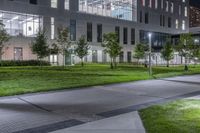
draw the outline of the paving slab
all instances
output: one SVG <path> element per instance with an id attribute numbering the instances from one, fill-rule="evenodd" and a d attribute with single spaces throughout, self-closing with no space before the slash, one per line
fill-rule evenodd
<path id="1" fill-rule="evenodd" d="M 34 96 L 24 97 L 23 98 L 27 101 L 39 106 L 45 109 L 60 115 L 68 117 L 73 119 L 77 119 L 81 121 L 87 122 L 96 120 L 101 119 L 101 118 L 102 117 L 95 115 L 99 113 L 126 107 L 129 106 L 141 104 L 148 102 L 150 102 L 160 100 L 160 98 L 154 97 L 145 96 L 141 96 L 125 93 L 120 93 L 120 92 L 103 89 L 101 89 L 105 87 L 102 86 L 101 88 L 97 88 L 95 87 L 91 89 L 83 90 L 76 90 L 72 91 L 60 92 L 48 94 L 42 95 L 44 94 Z"/>
<path id="2" fill-rule="evenodd" d="M 180 82 L 185 83 L 183 82 L 188 83 L 195 84 L 199 85 L 198 84 L 200 85 L 200 75 L 194 75 L 190 76 L 181 76 L 169 78 L 164 79 L 167 80 L 176 82 Z"/>
<path id="3" fill-rule="evenodd" d="M 37 108 L 21 100 L 14 98 L 15 99 L 4 100 L 0 100 L 0 133 L 8 133 L 15 132 L 20 130 L 24 130 L 24 129 L 36 127 L 47 124 L 51 124 L 57 122 L 67 120 L 69 120 L 69 118 L 57 115 Z"/>
<path id="4" fill-rule="evenodd" d="M 89 123 L 78 126 L 73 127 L 61 130 L 59 130 L 51 133 L 145 133 L 145 130 L 142 123 L 140 118 L 138 114 L 138 112 L 132 112 L 130 113 L 129 113 L 113 117 Z"/>

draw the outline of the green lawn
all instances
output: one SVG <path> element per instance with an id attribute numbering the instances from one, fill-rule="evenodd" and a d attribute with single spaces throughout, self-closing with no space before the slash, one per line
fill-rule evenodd
<path id="1" fill-rule="evenodd" d="M 141 80 L 145 80 L 149 79 L 148 72 L 146 68 L 140 67 L 134 67 L 131 65 L 123 65 L 119 66 L 116 70 L 111 70 L 108 65 L 93 64 L 93 65 L 89 64 L 82 68 L 79 66 L 73 66 L 67 67 L 63 71 L 62 67 L 43 67 L 41 70 L 40 67 L 0 67 L 0 96 L 4 96 L 20 94 L 35 92 L 55 90 L 72 88 L 97 85 L 115 83 L 132 81 Z M 200 73 L 200 66 L 193 68 L 188 72 L 184 72 L 182 67 L 173 67 L 169 68 L 163 67 L 158 67 L 154 68 L 154 74 L 153 78 L 157 78 L 164 77 L 179 75 L 188 74 Z"/>
<path id="2" fill-rule="evenodd" d="M 157 105 L 140 111 L 140 115 L 142 119 L 147 132 L 148 133 L 200 133 L 200 100 L 180 100 L 174 102 L 168 103 L 164 105 Z"/>

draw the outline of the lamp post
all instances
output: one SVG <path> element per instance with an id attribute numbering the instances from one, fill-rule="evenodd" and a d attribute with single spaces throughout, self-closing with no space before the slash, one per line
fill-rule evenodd
<path id="1" fill-rule="evenodd" d="M 151 46 L 152 38 L 152 33 L 150 33 L 148 34 L 149 40 L 149 76 L 152 76 L 152 66 L 151 63 L 152 65 L 151 59 L 151 55 L 152 51 L 151 48 L 152 50 Z"/>

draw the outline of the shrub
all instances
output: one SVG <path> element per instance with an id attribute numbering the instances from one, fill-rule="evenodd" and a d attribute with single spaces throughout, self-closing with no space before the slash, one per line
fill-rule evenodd
<path id="1" fill-rule="evenodd" d="M 16 61 L 14 60 L 7 60 L 5 61 L 6 60 L 0 62 L 0 66 L 41 66 L 39 65 L 46 66 L 50 66 L 50 63 L 46 61 L 31 60 Z"/>

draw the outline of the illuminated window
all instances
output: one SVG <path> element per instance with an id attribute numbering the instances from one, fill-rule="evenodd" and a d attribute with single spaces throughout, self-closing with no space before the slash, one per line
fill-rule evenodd
<path id="1" fill-rule="evenodd" d="M 50 55 L 49 60 L 52 65 L 57 65 L 58 63 L 58 55 Z"/>
<path id="2" fill-rule="evenodd" d="M 39 15 L 24 14 L 12 12 L 2 11 L 0 9 L 0 22 L 2 22 L 5 26 L 5 28 L 8 34 L 12 36 L 22 36 L 31 37 L 35 37 L 39 30 L 39 29 L 43 27 L 43 21 L 42 17 L 38 16 Z"/>
<path id="3" fill-rule="evenodd" d="M 53 8 L 57 8 L 57 0 L 51 0 L 51 7 Z"/>
<path id="4" fill-rule="evenodd" d="M 137 0 L 79 0 L 79 11 L 94 14 L 99 15 L 112 17 L 120 19 L 137 21 Z"/>
<path id="5" fill-rule="evenodd" d="M 185 12 L 184 13 L 186 18 L 188 15 L 188 10 L 186 6 L 185 8 Z"/>
<path id="6" fill-rule="evenodd" d="M 65 0 L 64 7 L 65 5 L 65 10 L 68 10 L 69 8 L 69 0 Z"/>
<path id="7" fill-rule="evenodd" d="M 186 25 L 184 19 L 182 22 L 182 30 L 185 30 L 186 29 Z"/>
<path id="8" fill-rule="evenodd" d="M 55 39 L 55 20 L 52 16 L 51 19 L 51 39 Z"/>
<path id="9" fill-rule="evenodd" d="M 175 22 L 176 28 L 177 30 L 179 27 L 179 22 L 177 18 Z"/>

